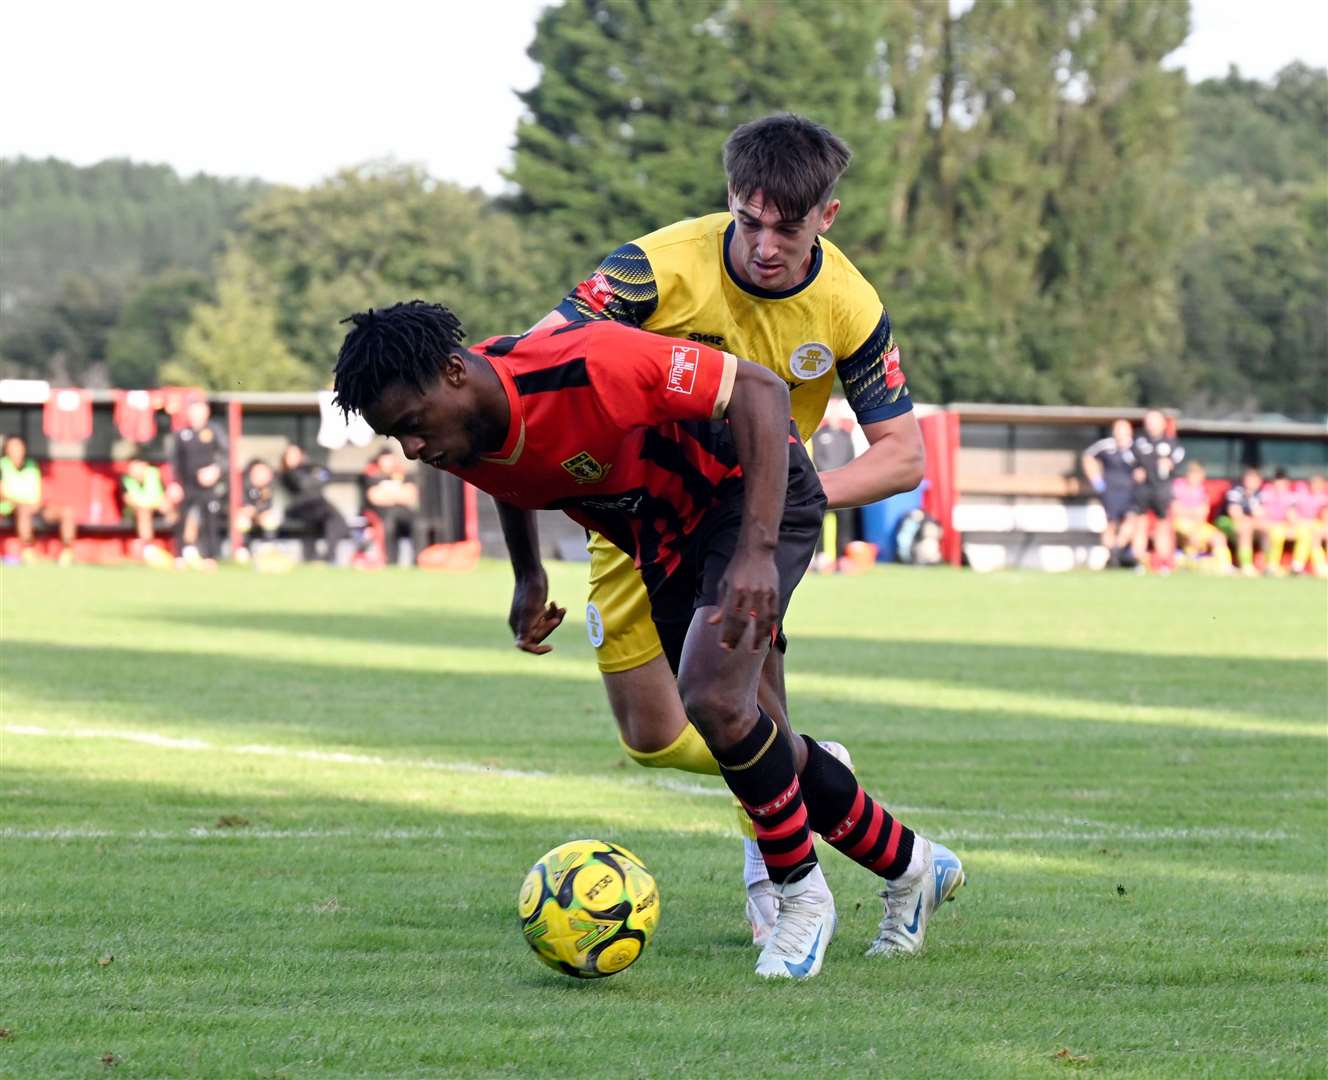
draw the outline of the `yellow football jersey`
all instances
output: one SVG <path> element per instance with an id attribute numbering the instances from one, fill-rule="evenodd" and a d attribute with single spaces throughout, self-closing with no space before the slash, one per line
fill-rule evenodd
<path id="1" fill-rule="evenodd" d="M 718 213 L 673 224 L 621 247 L 604 259 L 594 274 L 568 294 L 558 309 L 568 320 L 613 319 L 658 333 L 703 342 L 766 366 L 784 379 L 790 388 L 793 419 L 805 440 L 820 424 L 838 371 L 847 397 L 861 423 L 868 424 L 900 415 L 912 407 L 886 310 L 873 287 L 834 244 L 822 237 L 817 241 L 809 274 L 798 286 L 777 293 L 745 283 L 734 272 L 728 254 L 734 225 L 730 213 Z"/>

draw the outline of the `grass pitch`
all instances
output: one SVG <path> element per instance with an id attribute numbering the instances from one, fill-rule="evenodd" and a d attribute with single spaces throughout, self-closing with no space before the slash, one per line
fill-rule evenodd
<path id="1" fill-rule="evenodd" d="M 492 563 L 463 578 L 401 572 L 177 575 L 131 569 L 4 570 L 0 782 L 0 1071 L 6 1077 L 744 1077 L 777 1073 L 811 1077 L 1322 1076 L 1328 1073 L 1325 872 L 1328 868 L 1328 589 L 1315 582 L 966 574 L 891 568 L 858 579 L 808 579 L 790 617 L 789 691 L 798 727 L 850 745 L 861 777 L 911 824 L 955 848 L 971 882 L 933 921 L 925 955 L 901 962 L 862 958 L 880 913 L 872 877 L 823 848 L 843 920 L 821 976 L 805 985 L 763 984 L 752 975 L 730 807 L 716 780 L 638 770 L 621 759 L 580 620 L 583 567 L 553 567 L 554 594 L 571 612 L 546 658 L 515 653 L 505 630 L 509 572 Z M 551 845 L 580 835 L 618 840 L 645 858 L 662 886 L 662 927 L 643 959 L 623 976 L 575 983 L 539 965 L 516 931 L 515 895 L 525 869 Z"/>

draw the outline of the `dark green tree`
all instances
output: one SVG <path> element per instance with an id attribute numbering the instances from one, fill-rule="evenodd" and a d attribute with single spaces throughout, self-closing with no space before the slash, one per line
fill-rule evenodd
<path id="1" fill-rule="evenodd" d="M 1172 363 L 1181 350 L 1173 270 L 1184 218 L 1176 175 L 1184 81 L 1161 62 L 1185 38 L 1189 5 L 1154 0 L 1034 0 L 980 3 L 956 17 L 931 0 L 873 4 L 755 0 L 570 0 L 542 15 L 531 54 L 543 67 L 539 83 L 523 97 L 532 114 L 519 131 L 512 177 L 521 188 L 515 205 L 532 230 L 561 251 L 564 289 L 610 247 L 667 222 L 720 208 L 724 197 L 720 147 L 735 123 L 779 109 L 805 112 L 846 136 L 858 154 L 840 189 L 845 205 L 833 237 L 878 286 L 895 318 L 917 394 L 935 400 L 1122 401 L 1139 394 L 1143 375 Z"/>
<path id="2" fill-rule="evenodd" d="M 147 279 L 121 308 L 115 325 L 108 338 L 106 359 L 113 385 L 132 388 L 157 386 L 160 368 L 176 356 L 181 332 L 188 323 L 194 307 L 212 298 L 212 285 L 207 274 L 191 270 L 171 269 Z"/>
<path id="3" fill-rule="evenodd" d="M 58 384 L 104 383 L 107 342 L 118 315 L 122 294 L 119 283 L 107 277 L 72 273 L 61 280 L 58 292 L 41 306 L 27 307 L 5 321 L 5 333 L 0 339 L 0 353 L 7 371 L 30 377 L 46 378 Z"/>
<path id="4" fill-rule="evenodd" d="M 481 193 L 434 181 L 410 167 L 383 166 L 347 171 L 311 190 L 278 189 L 248 214 L 240 243 L 271 284 L 282 337 L 294 354 L 313 369 L 328 375 L 345 329 L 338 322 L 352 312 L 417 297 L 447 304 L 457 310 L 472 338 L 524 329 L 548 310 L 539 287 L 538 256 L 510 215 L 495 209 Z"/>

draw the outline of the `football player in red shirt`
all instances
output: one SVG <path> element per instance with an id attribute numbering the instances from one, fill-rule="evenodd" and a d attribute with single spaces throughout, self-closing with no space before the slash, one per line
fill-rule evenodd
<path id="1" fill-rule="evenodd" d="M 804 978 L 818 973 L 835 926 L 835 906 L 818 864 L 811 832 L 887 880 L 906 878 L 915 865 L 933 868 L 908 890 L 916 904 L 908 931 L 921 941 L 930 912 L 964 882 L 955 856 L 903 826 L 861 788 L 852 772 L 810 738 L 780 727 L 758 704 L 757 689 L 774 634 L 818 541 L 826 497 L 801 443 L 790 431 L 788 389 L 776 374 L 703 344 L 664 337 L 609 322 L 575 323 L 463 347 L 461 326 L 447 309 L 417 301 L 356 315 L 337 360 L 334 388 L 342 408 L 361 412 L 377 432 L 398 438 L 407 457 L 449 471 L 519 509 L 559 509 L 632 555 L 650 597 L 652 616 L 690 722 L 702 733 L 729 787 L 751 816 L 763 857 L 780 896 L 779 915 L 755 968 L 762 976 Z M 551 603 L 545 614 L 556 624 L 563 612 Z"/>

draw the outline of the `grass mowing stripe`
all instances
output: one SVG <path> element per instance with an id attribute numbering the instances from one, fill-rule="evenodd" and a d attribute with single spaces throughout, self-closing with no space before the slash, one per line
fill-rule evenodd
<path id="1" fill-rule="evenodd" d="M 1312 583 L 876 572 L 860 579 L 809 579 L 795 600 L 788 667 L 794 716 L 851 746 L 860 773 L 909 821 L 953 840 L 973 880 L 935 916 L 924 956 L 884 967 L 861 956 L 881 914 L 876 880 L 828 850 L 824 854 L 842 920 L 822 976 L 803 986 L 766 986 L 753 980 L 729 809 L 701 779 L 674 794 L 620 761 L 589 647 L 573 625 L 558 633 L 553 667 L 511 651 L 503 624 L 511 572 L 488 563 L 470 576 L 336 574 L 316 568 L 282 577 L 25 568 L 4 574 L 4 722 L 52 735 L 0 734 L 0 1028 L 0 1076 L 61 1077 L 108 1071 L 132 1077 L 508 1077 L 743 1076 L 769 1070 L 840 1076 L 1051 1077 L 1076 1069 L 1130 1077 L 1321 1076 L 1328 1051 L 1323 1021 L 1328 817 L 1323 591 Z M 638 966 L 602 984 L 574 985 L 537 965 L 514 929 L 514 893 L 529 862 L 558 840 L 598 833 L 638 850 L 662 884 L 663 925 Z M 584 590 L 583 568 L 550 566 L 554 597 L 569 603 Z M 413 766 L 420 762 L 475 764 L 477 772 Z"/>

